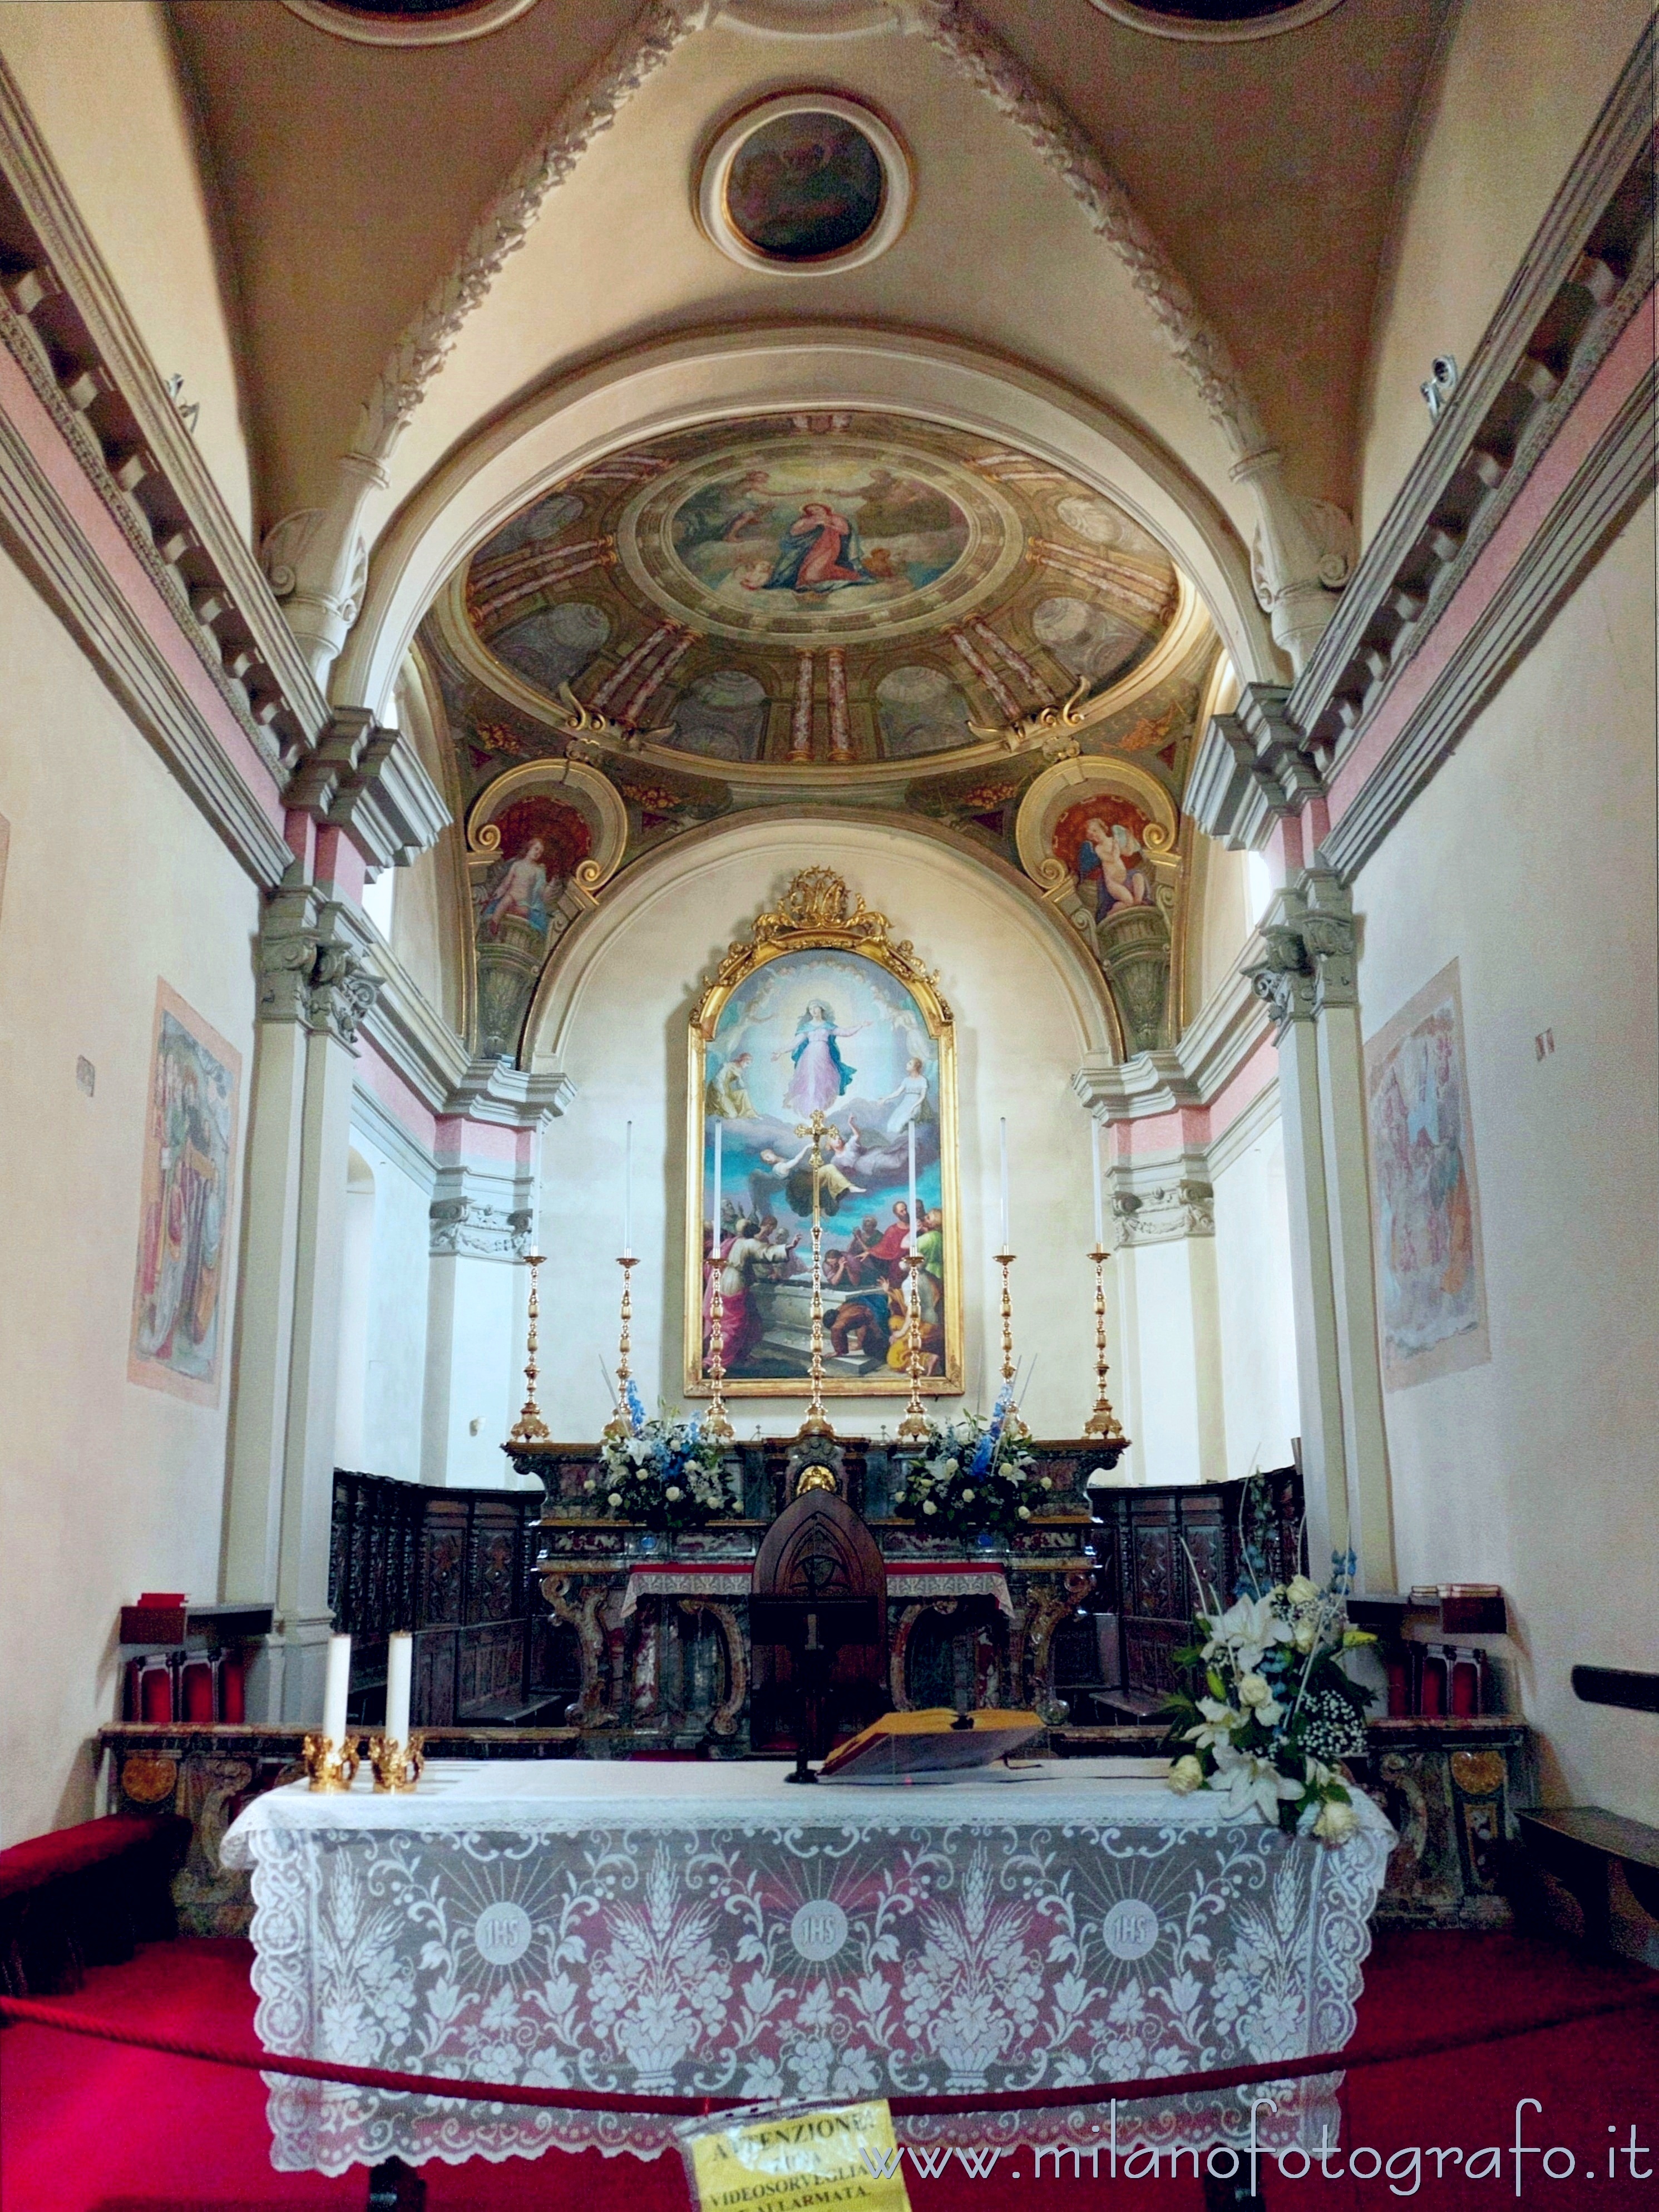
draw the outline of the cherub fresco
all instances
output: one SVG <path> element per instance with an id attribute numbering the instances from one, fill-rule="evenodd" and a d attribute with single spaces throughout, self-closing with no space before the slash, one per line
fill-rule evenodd
<path id="1" fill-rule="evenodd" d="M 1073 805 L 1060 817 L 1053 834 L 1054 854 L 1076 878 L 1079 895 L 1090 906 L 1097 923 L 1124 908 L 1155 904 L 1153 873 L 1146 864 L 1144 842 L 1148 818 L 1128 801 L 1103 793 Z"/>

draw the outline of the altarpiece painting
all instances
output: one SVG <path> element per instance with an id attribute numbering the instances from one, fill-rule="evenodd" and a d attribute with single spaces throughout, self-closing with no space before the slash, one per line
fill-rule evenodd
<path id="1" fill-rule="evenodd" d="M 1365 1047 L 1384 1380 L 1389 1388 L 1400 1388 L 1478 1364 L 1491 1357 L 1457 966 L 1455 960 L 1421 990 Z"/>
<path id="2" fill-rule="evenodd" d="M 158 988 L 145 1131 L 140 1240 L 133 1303 L 128 1372 L 131 1380 L 208 1405 L 217 1402 L 222 1357 L 241 1056 L 163 982 Z"/>
<path id="3" fill-rule="evenodd" d="M 816 1112 L 828 1123 L 815 1176 L 822 1236 L 826 1391 L 861 1395 L 907 1393 L 906 1256 L 911 1228 L 910 1174 L 914 1151 L 924 1391 L 950 1395 L 962 1390 L 962 1304 L 954 1029 L 951 1012 L 915 952 L 826 868 L 798 875 L 775 910 L 758 916 L 747 939 L 733 945 L 693 1014 L 690 1031 L 686 1313 L 687 1392 L 706 1395 L 713 1267 L 722 1267 L 724 1387 L 727 1395 L 805 1395 L 811 1364 L 811 1241 L 815 1177 L 810 1125 Z M 716 1131 L 720 1159 L 719 1224 L 715 1226 Z"/>

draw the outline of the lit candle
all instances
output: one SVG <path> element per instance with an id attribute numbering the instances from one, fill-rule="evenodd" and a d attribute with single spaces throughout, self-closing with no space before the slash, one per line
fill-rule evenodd
<path id="1" fill-rule="evenodd" d="M 407 1632 L 396 1632 L 389 1636 L 388 1645 L 385 1736 L 398 1745 L 405 1743 L 409 1736 L 411 1695 L 412 1635 Z"/>
<path id="2" fill-rule="evenodd" d="M 908 1166 L 909 1249 L 913 1254 L 916 1250 L 918 1236 L 915 1140 L 915 1125 L 913 1118 L 907 1126 L 908 1146 Z"/>
<path id="3" fill-rule="evenodd" d="M 623 1257 L 631 1256 L 632 1174 L 632 1122 L 630 1119 L 625 1125 L 624 1192 L 624 1209 Z"/>
<path id="4" fill-rule="evenodd" d="M 1010 1248 L 1009 1194 L 1006 1120 L 1005 1116 L 1000 1120 L 1000 1251 L 1007 1252 Z"/>
<path id="5" fill-rule="evenodd" d="M 720 1259 L 722 1233 L 723 1124 L 718 1118 L 714 1126 L 713 1233 L 712 1255 L 716 1261 Z"/>
<path id="6" fill-rule="evenodd" d="M 350 1667 L 351 1638 L 345 1634 L 333 1634 L 329 1640 L 322 1733 L 337 1748 L 343 1741 L 347 1729 L 347 1705 Z"/>
<path id="7" fill-rule="evenodd" d="M 1091 1141 L 1093 1185 L 1094 1243 L 1096 1250 L 1103 1249 L 1103 1177 L 1100 1138 L 1100 1125 L 1097 1120 L 1091 1120 Z"/>

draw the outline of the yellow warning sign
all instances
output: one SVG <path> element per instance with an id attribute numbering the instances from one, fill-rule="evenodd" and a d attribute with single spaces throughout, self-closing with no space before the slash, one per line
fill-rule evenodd
<path id="1" fill-rule="evenodd" d="M 700 2212 L 910 2212 L 889 2106 L 883 2100 L 831 2110 L 787 2113 L 690 2136 L 686 2144 L 688 2162 Z"/>

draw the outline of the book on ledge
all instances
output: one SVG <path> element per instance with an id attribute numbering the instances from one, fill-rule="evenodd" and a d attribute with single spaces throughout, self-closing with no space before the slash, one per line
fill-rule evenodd
<path id="1" fill-rule="evenodd" d="M 948 1707 L 889 1713 L 831 1751 L 818 1770 L 818 1780 L 881 1784 L 928 1783 L 946 1780 L 953 1774 L 988 1765 L 1042 1733 L 1044 1724 L 1035 1712 L 982 1708 L 961 1716 Z"/>

